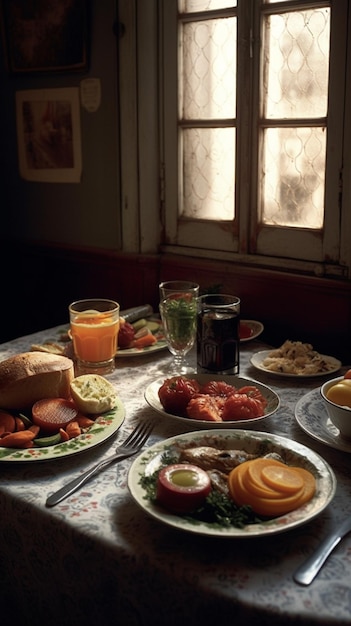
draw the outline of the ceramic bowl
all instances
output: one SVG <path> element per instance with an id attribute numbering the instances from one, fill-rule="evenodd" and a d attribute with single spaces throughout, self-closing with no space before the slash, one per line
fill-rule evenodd
<path id="1" fill-rule="evenodd" d="M 351 408 L 339 405 L 333 402 L 326 397 L 326 394 L 331 387 L 345 378 L 341 376 L 330 380 L 326 382 L 321 386 L 320 391 L 331 421 L 340 432 L 341 436 L 348 439 L 351 439 Z"/>

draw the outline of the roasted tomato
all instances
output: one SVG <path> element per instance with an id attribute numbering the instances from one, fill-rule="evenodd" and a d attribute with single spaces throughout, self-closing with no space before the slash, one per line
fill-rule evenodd
<path id="1" fill-rule="evenodd" d="M 238 393 L 243 393 L 247 395 L 248 397 L 257 399 L 258 400 L 262 403 L 264 409 L 267 405 L 267 399 L 266 399 L 258 388 L 254 386 L 245 386 L 238 389 Z"/>
<path id="2" fill-rule="evenodd" d="M 190 418 L 198 420 L 202 420 L 218 422 L 222 421 L 221 414 L 223 406 L 227 398 L 221 396 L 199 395 L 192 398 L 189 402 L 186 409 L 187 415 Z"/>
<path id="3" fill-rule="evenodd" d="M 242 393 L 238 393 L 230 396 L 226 399 L 222 412 L 222 421 L 229 421 L 250 419 L 264 415 L 264 408 L 259 400 Z"/>
<path id="4" fill-rule="evenodd" d="M 206 394 L 213 396 L 223 396 L 227 397 L 232 394 L 236 392 L 236 388 L 233 386 L 223 381 L 215 381 L 215 380 L 207 383 L 201 387 L 201 393 Z"/>
<path id="5" fill-rule="evenodd" d="M 186 408 L 190 400 L 195 394 L 199 392 L 200 387 L 197 381 L 192 379 L 188 379 L 182 376 L 175 376 L 165 380 L 159 389 L 158 393 L 159 399 L 165 411 L 178 416 L 187 417 Z"/>
<path id="6" fill-rule="evenodd" d="M 135 333 L 134 327 L 129 323 L 127 322 L 123 322 L 125 323 L 121 324 L 119 329 L 118 336 L 118 347 L 123 348 L 121 349 L 128 347 L 134 339 Z"/>
<path id="7" fill-rule="evenodd" d="M 243 339 L 251 337 L 253 335 L 253 331 L 247 324 L 240 322 L 239 331 L 239 335 L 240 339 Z"/>

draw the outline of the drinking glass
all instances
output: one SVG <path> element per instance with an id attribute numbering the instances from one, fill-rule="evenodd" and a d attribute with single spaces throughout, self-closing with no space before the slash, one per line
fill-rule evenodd
<path id="1" fill-rule="evenodd" d="M 164 299 L 173 294 L 189 294 L 196 298 L 199 294 L 199 284 L 195 283 L 196 282 L 178 280 L 174 281 L 165 281 L 160 283 L 159 286 L 160 301 L 164 300 Z"/>
<path id="2" fill-rule="evenodd" d="M 116 301 L 105 299 L 88 299 L 74 302 L 69 305 L 70 325 L 70 333 L 73 343 L 74 351 L 77 361 L 76 369 L 79 374 L 86 373 L 98 373 L 102 375 L 113 372 L 115 365 L 115 356 L 117 349 L 117 340 L 119 328 L 119 314 L 120 306 Z"/>
<path id="3" fill-rule="evenodd" d="M 174 375 L 181 375 L 195 371 L 186 361 L 185 357 L 193 346 L 196 338 L 197 297 L 199 286 L 196 287 L 195 292 L 187 290 L 177 290 L 161 300 L 159 307 L 163 328 L 169 351 L 173 354 L 174 358 L 169 370 L 169 374 Z"/>
<path id="4" fill-rule="evenodd" d="M 239 346 L 240 298 L 227 294 L 207 294 L 198 297 L 197 343 L 197 355 L 198 371 L 219 374 L 239 374 Z"/>

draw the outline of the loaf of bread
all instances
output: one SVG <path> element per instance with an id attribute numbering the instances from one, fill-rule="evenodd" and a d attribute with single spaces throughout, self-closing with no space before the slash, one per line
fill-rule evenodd
<path id="1" fill-rule="evenodd" d="M 21 410 L 31 407 L 38 399 L 57 397 L 70 398 L 70 384 L 74 377 L 74 365 L 72 360 L 64 356 L 34 351 L 21 353 L 0 362 L 0 408 Z"/>

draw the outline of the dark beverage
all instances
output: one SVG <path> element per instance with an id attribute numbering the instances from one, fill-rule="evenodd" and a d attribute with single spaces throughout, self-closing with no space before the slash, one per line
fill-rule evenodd
<path id="1" fill-rule="evenodd" d="M 227 374 L 239 374 L 239 326 L 240 316 L 239 311 L 233 309 L 233 307 L 227 307 L 221 303 L 217 306 L 214 304 L 207 306 L 204 300 L 198 314 L 197 333 L 197 362 L 201 369 L 211 372 Z"/>

